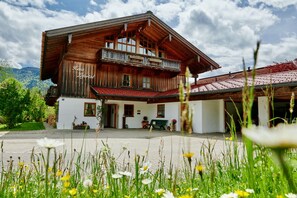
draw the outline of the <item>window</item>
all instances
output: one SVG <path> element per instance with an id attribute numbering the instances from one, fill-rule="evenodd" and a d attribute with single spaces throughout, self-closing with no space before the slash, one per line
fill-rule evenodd
<path id="1" fill-rule="evenodd" d="M 107 48 L 114 49 L 114 36 L 108 36 L 107 38 L 106 36 L 105 43 L 105 47 Z"/>
<path id="2" fill-rule="evenodd" d="M 134 115 L 134 105 L 129 105 L 125 104 L 124 107 L 124 116 L 127 117 L 133 117 Z"/>
<path id="3" fill-rule="evenodd" d="M 150 78 L 148 77 L 143 77 L 143 88 L 150 88 Z"/>
<path id="4" fill-rule="evenodd" d="M 165 104 L 159 104 L 161 105 L 157 105 L 157 117 L 160 118 L 164 118 L 165 116 Z"/>
<path id="5" fill-rule="evenodd" d="M 119 35 L 117 43 L 118 43 L 117 45 L 117 49 L 123 51 L 131 52 L 136 53 L 136 39 L 135 32 L 125 32 L 124 34 L 120 35 Z"/>
<path id="6" fill-rule="evenodd" d="M 140 36 L 140 40 L 139 53 L 142 54 L 152 56 L 156 56 L 156 52 L 155 43 L 152 41 L 148 39 L 142 35 Z"/>
<path id="7" fill-rule="evenodd" d="M 128 87 L 130 86 L 130 75 L 124 74 L 123 77 L 122 85 Z"/>
<path id="8" fill-rule="evenodd" d="M 84 116 L 93 117 L 97 116 L 96 115 L 96 103 L 84 103 Z"/>

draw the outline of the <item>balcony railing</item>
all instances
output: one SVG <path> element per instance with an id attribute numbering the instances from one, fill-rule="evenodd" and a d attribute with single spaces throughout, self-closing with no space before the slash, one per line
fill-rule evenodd
<path id="1" fill-rule="evenodd" d="M 98 58 L 103 62 L 109 62 L 127 65 L 138 66 L 148 67 L 157 69 L 168 70 L 178 72 L 180 71 L 180 61 L 161 58 L 138 54 L 122 51 L 105 48 L 103 48 L 99 51 Z"/>
<path id="2" fill-rule="evenodd" d="M 56 86 L 50 86 L 50 87 L 47 91 L 46 97 L 58 97 L 58 87 Z"/>

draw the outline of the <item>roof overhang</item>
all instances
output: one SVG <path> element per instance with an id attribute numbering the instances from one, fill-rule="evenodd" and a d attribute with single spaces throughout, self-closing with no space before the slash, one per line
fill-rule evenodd
<path id="1" fill-rule="evenodd" d="M 153 37 L 154 40 L 168 48 L 176 50 L 181 54 L 189 56 L 185 61 L 189 63 L 189 66 L 192 73 L 200 73 L 221 67 L 220 66 L 196 47 L 184 38 L 161 20 L 155 16 L 152 12 L 148 11 L 148 12 L 141 14 L 96 22 L 49 30 L 42 33 L 41 63 L 40 65 L 41 69 L 40 78 L 44 80 L 55 77 L 54 76 L 57 72 L 57 68 L 64 54 L 69 40 L 69 36 L 74 39 L 92 34 L 97 35 L 112 30 L 119 31 L 128 24 L 127 28 L 144 29 L 143 33 L 149 36 L 156 32 Z M 152 27 L 153 28 L 148 28 L 148 24 Z M 169 42 L 165 40 L 171 40 Z"/>

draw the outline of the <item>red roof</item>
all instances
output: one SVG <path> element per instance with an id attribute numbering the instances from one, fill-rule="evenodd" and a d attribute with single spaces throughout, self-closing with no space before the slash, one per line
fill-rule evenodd
<path id="1" fill-rule="evenodd" d="M 297 60 L 272 66 L 269 66 L 265 68 L 260 68 L 256 76 L 254 85 L 257 86 L 273 85 L 291 83 L 297 83 Z M 191 94 L 198 93 L 217 92 L 227 91 L 233 89 L 239 90 L 244 87 L 245 78 L 241 76 L 235 76 L 231 74 L 226 77 L 228 75 L 224 75 L 223 74 L 224 78 L 219 78 L 213 77 L 209 78 L 202 84 L 192 85 Z M 172 97 L 178 95 L 178 89 L 174 89 L 163 92 L 157 92 L 142 90 L 122 89 L 108 88 L 96 87 L 92 87 L 92 88 L 97 96 L 123 97 L 130 98 L 134 98 L 141 99 L 145 100 L 155 98 L 161 98 Z M 248 77 L 248 85 L 251 86 L 252 82 L 252 77 Z"/>

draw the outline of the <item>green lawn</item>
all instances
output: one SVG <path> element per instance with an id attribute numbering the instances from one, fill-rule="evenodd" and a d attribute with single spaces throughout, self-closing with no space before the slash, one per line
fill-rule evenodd
<path id="1" fill-rule="evenodd" d="M 19 131 L 36 130 L 41 130 L 45 129 L 43 123 L 41 122 L 24 122 L 26 123 L 21 123 L 16 125 L 15 127 L 11 129 L 7 129 L 6 125 L 4 124 L 0 124 L 0 131 L 8 130 L 11 131 Z"/>

